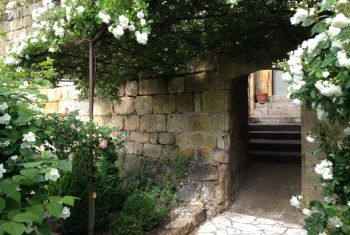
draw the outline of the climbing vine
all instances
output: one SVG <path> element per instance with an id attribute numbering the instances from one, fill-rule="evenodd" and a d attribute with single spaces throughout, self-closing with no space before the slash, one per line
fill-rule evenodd
<path id="1" fill-rule="evenodd" d="M 8 64 L 30 69 L 33 63 L 38 63 L 45 60 L 48 55 L 55 60 L 54 65 L 57 70 L 52 82 L 56 83 L 61 80 L 74 80 L 79 88 L 86 94 L 88 71 L 88 51 L 87 40 L 99 32 L 104 35 L 96 45 L 97 59 L 97 71 L 96 88 L 101 97 L 118 98 L 117 87 L 126 79 L 144 74 L 151 74 L 157 76 L 172 76 L 177 73 L 192 72 L 196 69 L 192 65 L 195 60 L 210 59 L 214 61 L 220 57 L 226 56 L 235 57 L 252 49 L 257 50 L 274 47 L 281 49 L 280 42 L 286 43 L 286 48 L 293 48 L 303 35 L 305 30 L 297 30 L 288 24 L 290 13 L 291 1 L 287 0 L 276 1 L 236 0 L 153 1 L 147 0 L 124 1 L 118 0 L 76 0 L 51 1 L 45 0 L 42 7 L 33 10 L 34 28 L 32 32 L 18 36 L 5 59 Z M 8 1 L 8 6 L 5 11 L 9 18 L 24 1 Z"/>
<path id="2" fill-rule="evenodd" d="M 293 196 L 290 202 L 294 206 L 301 209 L 306 216 L 305 227 L 310 235 L 317 234 L 321 235 L 330 234 L 350 234 L 350 122 L 350 82 L 349 78 L 350 66 L 350 43 L 349 39 L 350 33 L 350 3 L 346 0 L 325 0 L 310 7 L 302 2 L 296 7 L 296 13 L 290 20 L 293 25 L 300 24 L 305 27 L 311 27 L 311 38 L 305 41 L 295 50 L 290 52 L 289 59 L 279 64 L 285 71 L 282 78 L 289 83 L 290 97 L 297 103 L 315 111 L 320 124 L 318 128 L 306 137 L 307 141 L 318 144 L 318 149 L 313 153 L 320 161 L 314 168 L 315 172 L 320 176 L 319 181 L 323 188 L 324 201 L 308 201 L 304 196 Z"/>

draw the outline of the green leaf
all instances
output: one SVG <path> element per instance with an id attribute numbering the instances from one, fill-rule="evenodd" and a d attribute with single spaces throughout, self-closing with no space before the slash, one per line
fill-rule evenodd
<path id="1" fill-rule="evenodd" d="M 6 206 L 6 201 L 2 198 L 0 198 L 0 212 L 3 211 Z"/>
<path id="2" fill-rule="evenodd" d="M 70 161 L 66 160 L 61 160 L 60 162 L 59 160 L 58 168 L 64 171 L 72 171 L 72 163 Z"/>
<path id="3" fill-rule="evenodd" d="M 22 175 L 31 179 L 33 179 L 39 174 L 39 170 L 37 169 L 25 169 L 20 171 L 21 175 Z"/>
<path id="4" fill-rule="evenodd" d="M 46 223 L 44 223 L 38 228 L 40 233 L 43 235 L 49 235 L 53 234 L 51 232 L 51 230 L 48 224 Z"/>
<path id="5" fill-rule="evenodd" d="M 43 162 L 44 161 L 40 161 L 36 162 L 33 162 L 25 163 L 22 165 L 26 168 L 33 168 L 38 166 L 42 164 Z"/>
<path id="6" fill-rule="evenodd" d="M 32 212 L 27 212 L 19 214 L 15 216 L 14 216 L 12 220 L 16 222 L 27 222 L 27 223 L 35 221 L 38 222 L 40 222 L 44 219 L 41 216 Z"/>
<path id="7" fill-rule="evenodd" d="M 32 120 L 32 114 L 30 113 L 20 112 L 18 117 L 16 121 L 14 122 L 18 125 L 22 125 L 27 123 Z"/>
<path id="8" fill-rule="evenodd" d="M 11 192 L 16 190 L 16 186 L 11 180 L 7 179 L 6 179 L 2 181 L 1 181 L 0 185 L 2 190 L 5 194 L 9 194 Z"/>
<path id="9" fill-rule="evenodd" d="M 63 203 L 71 206 L 74 206 L 74 201 L 78 199 L 77 197 L 69 196 L 64 196 L 63 200 L 62 201 Z"/>
<path id="10" fill-rule="evenodd" d="M 19 235 L 23 234 L 25 230 L 25 226 L 21 223 L 16 223 L 18 222 L 9 221 L 11 222 L 6 222 L 1 225 L 2 229 L 11 235 Z"/>
<path id="11" fill-rule="evenodd" d="M 7 194 L 8 197 L 13 199 L 17 202 L 20 203 L 21 198 L 21 194 L 20 193 L 16 191 L 13 191 Z"/>
<path id="12" fill-rule="evenodd" d="M 56 203 L 55 202 L 47 204 L 46 208 L 49 213 L 58 219 L 61 215 L 63 210 L 63 208 L 62 204 Z"/>

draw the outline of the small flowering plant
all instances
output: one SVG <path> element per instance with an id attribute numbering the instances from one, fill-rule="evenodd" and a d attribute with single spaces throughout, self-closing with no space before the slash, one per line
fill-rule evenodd
<path id="1" fill-rule="evenodd" d="M 301 1 L 296 7 L 296 12 L 290 20 L 293 25 L 301 24 L 306 27 L 312 26 L 312 38 L 305 41 L 295 50 L 290 52 L 288 61 L 283 61 L 279 65 L 284 71 L 282 79 L 289 83 L 289 97 L 297 103 L 315 111 L 320 124 L 316 131 L 305 137 L 308 142 L 318 144 L 318 148 L 314 154 L 321 160 L 314 168 L 316 174 L 320 176 L 319 183 L 323 186 L 324 201 L 313 201 L 309 204 L 304 196 L 294 196 L 291 200 L 291 205 L 301 209 L 307 218 L 305 220 L 305 227 L 309 234 L 350 234 L 350 129 L 350 111 L 349 107 L 350 101 L 350 82 L 349 78 L 350 72 L 350 43 L 349 39 L 350 25 L 350 2 L 346 0 L 324 0 L 308 5 Z"/>
<path id="2" fill-rule="evenodd" d="M 49 134 L 46 130 L 40 128 L 43 122 L 42 115 L 40 111 L 44 106 L 38 102 L 46 97 L 41 95 L 38 88 L 47 83 L 41 78 L 49 76 L 51 69 L 49 63 L 44 63 L 40 73 L 33 72 L 29 73 L 10 70 L 5 67 L 0 65 L 0 158 L 0 213 L 1 217 L 0 226 L 0 234 L 6 233 L 17 235 L 25 233 L 32 234 L 38 232 L 42 234 L 50 234 L 50 230 L 46 218 L 51 217 L 66 219 L 70 213 L 69 207 L 73 205 L 75 197 L 65 196 L 59 197 L 48 193 L 47 185 L 52 181 L 58 181 L 62 172 L 71 171 L 72 166 L 69 160 L 60 160 L 52 152 L 52 146 L 48 146 Z M 31 83 L 20 81 L 23 77 L 31 77 Z"/>

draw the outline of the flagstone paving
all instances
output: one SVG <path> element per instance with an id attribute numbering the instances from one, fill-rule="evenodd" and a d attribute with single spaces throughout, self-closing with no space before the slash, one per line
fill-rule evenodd
<path id="1" fill-rule="evenodd" d="M 205 223 L 200 226 L 196 234 L 197 235 L 256 235 L 260 234 L 273 235 L 305 235 L 308 233 L 302 229 L 302 226 L 284 222 L 267 219 L 260 218 L 252 216 L 240 214 L 231 211 L 227 211 L 222 214 L 205 222 Z"/>

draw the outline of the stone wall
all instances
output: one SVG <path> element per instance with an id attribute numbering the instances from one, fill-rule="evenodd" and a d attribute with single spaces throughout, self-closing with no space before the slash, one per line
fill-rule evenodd
<path id="1" fill-rule="evenodd" d="M 208 215 L 213 214 L 227 205 L 229 200 L 230 164 L 230 137 L 231 123 L 230 119 L 231 103 L 231 81 L 217 79 L 205 73 L 180 76 L 167 79 L 147 78 L 128 80 L 122 85 L 119 91 L 121 98 L 120 103 L 104 102 L 97 100 L 95 104 L 94 116 L 97 123 L 119 128 L 126 131 L 126 157 L 131 163 L 138 154 L 156 160 L 165 155 L 171 156 L 176 149 L 181 155 L 192 160 L 188 170 L 188 179 L 179 187 L 179 195 L 184 201 L 200 203 L 209 209 Z M 56 112 L 62 113 L 68 111 L 79 110 L 79 119 L 88 120 L 88 103 L 79 99 L 79 93 L 73 85 L 46 90 L 49 99 L 45 112 L 49 113 Z"/>
<path id="2" fill-rule="evenodd" d="M 28 7 L 24 7 L 21 9 L 15 10 L 11 16 L 10 14 L 8 21 L 0 22 L 0 26 L 4 35 L 3 37 L 0 37 L 0 55 L 4 55 L 7 47 L 9 46 L 11 42 L 14 38 L 18 37 L 21 32 L 28 32 L 31 28 L 32 22 L 32 18 L 31 14 L 33 9 L 39 7 L 37 6 L 42 3 L 37 0 L 32 1 L 37 3 L 34 3 Z"/>

